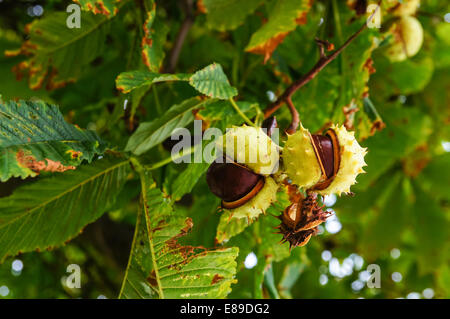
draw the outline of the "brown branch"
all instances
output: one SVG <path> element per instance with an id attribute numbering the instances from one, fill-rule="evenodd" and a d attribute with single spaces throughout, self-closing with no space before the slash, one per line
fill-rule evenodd
<path id="1" fill-rule="evenodd" d="M 294 93 L 314 78 L 319 72 L 339 55 L 362 31 L 367 28 L 367 23 L 364 23 L 362 27 L 346 40 L 344 44 L 329 55 L 325 55 L 325 46 L 328 50 L 332 49 L 332 45 L 326 41 L 317 39 L 316 40 L 319 47 L 320 58 L 310 71 L 297 80 L 292 84 L 278 97 L 276 101 L 272 103 L 265 109 L 264 114 L 265 119 L 269 117 L 280 108 L 283 104 L 287 104 L 291 112 L 292 116 L 291 124 L 287 131 L 289 133 L 295 132 L 300 122 L 298 115 L 298 113 L 293 104 L 291 98 Z M 367 20 L 372 19 L 379 7 L 378 7 Z"/>
<path id="2" fill-rule="evenodd" d="M 182 6 L 186 16 L 182 24 L 175 40 L 175 42 L 170 53 L 167 66 L 165 71 L 169 73 L 173 73 L 175 71 L 178 61 L 180 53 L 187 35 L 190 29 L 194 22 L 195 18 L 193 7 L 193 0 L 185 0 L 182 4 Z"/>

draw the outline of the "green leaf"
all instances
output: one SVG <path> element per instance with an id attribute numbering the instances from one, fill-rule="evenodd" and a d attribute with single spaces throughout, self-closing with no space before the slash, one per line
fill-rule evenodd
<path id="1" fill-rule="evenodd" d="M 0 181 L 5 181 L 12 177 L 23 177 L 34 176 L 40 171 L 63 171 L 69 169 L 73 169 L 84 160 L 91 162 L 95 154 L 102 154 L 107 146 L 93 131 L 83 130 L 65 121 L 57 106 L 47 104 L 41 101 L 22 101 L 16 102 L 12 101 L 4 103 L 0 102 Z"/>
<path id="2" fill-rule="evenodd" d="M 417 92 L 423 90 L 428 83 L 431 79 L 434 69 L 434 65 L 433 61 L 430 57 L 426 57 L 419 60 L 413 60 L 409 59 L 403 62 L 399 63 L 395 63 L 391 64 L 392 68 L 391 70 L 387 71 L 391 76 L 391 78 L 395 85 L 398 89 L 400 93 L 405 94 L 409 94 Z"/>
<path id="3" fill-rule="evenodd" d="M 434 199 L 432 194 L 428 194 L 416 183 L 414 183 L 415 201 L 411 207 L 414 225 L 414 233 L 416 237 L 416 247 L 419 269 L 422 274 L 425 273 L 438 271 L 438 268 L 445 263 L 448 263 L 448 249 L 450 245 L 448 233 L 449 223 L 442 209 Z"/>
<path id="4" fill-rule="evenodd" d="M 254 222 L 246 218 L 233 218 L 233 214 L 232 211 L 227 210 L 221 213 L 220 220 L 217 229 L 216 239 L 218 243 L 222 243 L 227 241 L 233 237 L 241 233 L 249 226 Z"/>
<path id="5" fill-rule="evenodd" d="M 237 95 L 237 89 L 231 86 L 222 68 L 219 64 L 214 63 L 196 72 L 192 76 L 189 81 L 190 85 L 192 86 L 200 92 L 208 96 L 213 98 L 224 99 L 228 99 L 233 97 Z"/>
<path id="6" fill-rule="evenodd" d="M 124 183 L 129 170 L 128 160 L 118 159 L 111 160 L 103 159 L 92 164 L 79 167 L 76 171 L 68 172 L 39 180 L 16 189 L 13 195 L 0 199 L 0 262 L 7 256 L 38 249 L 42 250 L 60 245 L 78 235 L 85 226 L 99 218 L 114 202 Z"/>
<path id="7" fill-rule="evenodd" d="M 130 151 L 137 155 L 142 154 L 149 150 L 163 141 L 172 134 L 175 129 L 185 127 L 195 119 L 192 111 L 197 109 L 214 100 L 202 100 L 199 96 L 186 100 L 180 104 L 172 106 L 165 114 L 151 122 L 141 123 L 137 130 L 129 139 L 126 147 L 126 151 Z"/>
<path id="8" fill-rule="evenodd" d="M 260 0 L 248 0 L 244 1 L 240 0 L 204 0 L 203 3 L 207 13 L 207 20 L 208 26 L 219 31 L 232 30 L 236 28 L 244 22 L 245 18 L 255 10 L 263 2 Z"/>
<path id="9" fill-rule="evenodd" d="M 191 75 L 189 74 L 162 74 L 145 71 L 130 71 L 121 73 L 116 79 L 116 88 L 124 93 L 128 93 L 133 90 L 141 87 L 146 85 L 150 85 L 153 83 L 171 81 L 188 81 Z"/>
<path id="10" fill-rule="evenodd" d="M 311 1 L 307 0 L 278 0 L 269 11 L 269 15 L 268 20 L 257 32 L 253 34 L 245 50 L 251 52 L 264 55 L 266 61 L 269 59 L 272 53 L 288 34 L 295 29 L 298 25 L 306 23 L 306 16 L 310 9 L 311 5 Z"/>
<path id="11" fill-rule="evenodd" d="M 108 16 L 113 15 L 114 15 L 118 12 L 117 3 L 121 1 L 122 0 L 72 0 L 77 3 L 81 6 L 82 10 L 94 12 L 92 13 L 96 14 L 100 14 Z"/>
<path id="12" fill-rule="evenodd" d="M 208 107 L 200 110 L 199 115 L 204 119 L 211 122 L 215 123 L 211 125 L 218 128 L 220 128 L 224 133 L 226 128 L 235 125 L 239 125 L 245 123 L 243 119 L 227 100 L 220 100 L 208 105 Z M 235 101 L 241 111 L 249 118 L 252 118 L 256 116 L 258 107 L 258 104 L 246 101 Z"/>
<path id="13" fill-rule="evenodd" d="M 365 158 L 367 165 L 367 174 L 363 174 L 357 177 L 358 184 L 355 185 L 355 189 L 362 190 L 367 189 L 372 182 L 383 174 L 399 160 L 403 158 L 416 149 L 420 145 L 426 142 L 428 137 L 432 132 L 432 123 L 430 117 L 419 110 L 415 108 L 408 108 L 400 106 L 391 106 L 385 118 L 386 128 L 363 143 L 363 146 L 368 147 L 368 153 Z"/>
<path id="14" fill-rule="evenodd" d="M 14 70 L 19 78 L 28 73 L 30 89 L 40 89 L 47 80 L 46 88 L 50 90 L 62 87 L 70 82 L 74 82 L 82 75 L 82 71 L 86 69 L 90 62 L 102 54 L 105 48 L 106 36 L 110 28 L 109 19 L 103 16 L 96 16 L 90 13 L 84 13 L 80 28 L 68 28 L 66 24 L 67 12 L 58 12 L 47 15 L 41 19 L 34 20 L 27 29 L 28 33 L 27 39 L 18 50 L 4 52 L 8 56 L 26 55 L 28 59 L 17 65 Z"/>
<path id="15" fill-rule="evenodd" d="M 209 166 L 209 163 L 190 163 L 186 169 L 178 176 L 171 187 L 172 189 L 172 197 L 174 200 L 178 200 L 184 195 L 191 192 L 197 182 L 203 175 L 207 170 Z"/>
<path id="16" fill-rule="evenodd" d="M 178 238 L 186 234 L 192 226 L 192 220 L 181 218 L 172 210 L 172 206 L 165 196 L 154 184 L 147 172 L 141 174 L 143 208 L 139 213 L 128 266 L 120 293 L 119 298 L 169 298 L 173 299 L 214 298 L 224 298 L 231 291 L 230 287 L 233 282 L 236 271 L 236 264 L 235 260 L 238 254 L 238 248 L 228 248 L 213 250 L 206 250 L 200 247 L 182 246 L 177 243 Z"/>
<path id="17" fill-rule="evenodd" d="M 281 188 L 277 195 L 277 201 L 270 206 L 265 215 L 257 222 L 261 225 L 255 225 L 255 227 L 259 227 L 257 234 L 259 238 L 261 248 L 265 256 L 271 256 L 271 259 L 278 262 L 290 256 L 290 252 L 289 246 L 287 243 L 281 244 L 282 235 L 276 233 L 276 227 L 280 225 L 280 220 L 274 217 L 281 215 L 286 207 L 291 204 L 290 200 L 285 188 Z"/>
<path id="18" fill-rule="evenodd" d="M 145 85 L 149 85 L 153 83 L 171 81 L 189 81 L 190 85 L 200 92 L 210 97 L 222 99 L 228 99 L 237 95 L 237 90 L 229 84 L 228 80 L 222 68 L 219 64 L 214 63 L 194 73 L 193 75 L 180 73 L 181 74 L 162 74 L 144 71 L 133 71 L 121 73 L 116 80 L 116 85 L 117 89 L 125 93 Z"/>
<path id="19" fill-rule="evenodd" d="M 372 89 L 377 91 L 382 96 L 388 97 L 392 95 L 397 95 L 402 94 L 404 95 L 416 93 L 423 90 L 430 81 L 432 77 L 434 69 L 434 63 L 431 57 L 418 55 L 412 59 L 408 59 L 402 62 L 390 63 L 386 58 L 382 58 L 375 60 L 375 64 L 377 71 L 373 76 Z M 385 76 L 388 74 L 388 78 Z"/>
<path id="20" fill-rule="evenodd" d="M 422 186 L 427 189 L 436 196 L 443 198 L 450 199 L 450 153 L 445 153 L 434 157 L 428 165 L 424 169 L 418 177 Z"/>
<path id="21" fill-rule="evenodd" d="M 292 299 L 291 290 L 294 286 L 298 279 L 304 271 L 306 267 L 306 263 L 299 260 L 295 260 L 287 264 L 283 271 L 282 275 L 280 279 L 279 288 L 280 293 L 282 297 L 288 299 Z"/>
<path id="22" fill-rule="evenodd" d="M 366 252 L 366 257 L 375 258 L 384 252 L 389 250 L 399 245 L 402 233 L 404 229 L 405 222 L 408 212 L 407 196 L 402 184 L 401 176 L 397 174 L 390 179 L 388 186 L 386 184 L 374 209 L 367 211 L 372 215 L 367 227 L 364 231 L 361 246 L 363 247 L 362 251 Z"/>
<path id="23" fill-rule="evenodd" d="M 275 283 L 274 275 L 273 271 L 273 267 L 272 265 L 265 271 L 264 276 L 264 284 L 266 288 L 267 286 L 268 292 L 269 294 L 272 299 L 280 299 L 280 296 L 276 286 Z"/>

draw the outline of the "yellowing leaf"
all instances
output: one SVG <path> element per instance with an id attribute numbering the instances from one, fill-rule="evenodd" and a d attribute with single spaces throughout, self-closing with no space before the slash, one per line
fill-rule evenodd
<path id="1" fill-rule="evenodd" d="M 246 51 L 258 54 L 264 55 L 264 60 L 266 63 L 275 49 L 281 43 L 285 37 L 299 25 L 306 24 L 306 16 L 311 7 L 313 0 L 278 0 L 270 11 L 267 23 L 266 23 L 255 33 L 251 36 L 250 43 L 246 46 Z"/>
<path id="2" fill-rule="evenodd" d="M 169 28 L 159 20 L 156 16 L 156 5 L 153 1 L 151 10 L 147 12 L 147 18 L 143 26 L 144 34 L 141 45 L 142 47 L 142 58 L 144 63 L 148 68 L 152 72 L 159 72 L 162 66 L 163 61 L 165 54 L 163 47 Z"/>
<path id="3" fill-rule="evenodd" d="M 122 0 L 72 0 L 75 2 L 79 4 L 83 10 L 90 11 L 94 13 L 95 14 L 100 14 L 108 16 L 113 15 L 115 15 L 118 11 L 116 4 L 120 2 Z"/>
<path id="4" fill-rule="evenodd" d="M 12 177 L 23 177 L 34 176 L 41 171 L 60 172 L 75 168 L 84 160 L 91 162 L 96 154 L 102 154 L 106 148 L 106 143 L 99 138 L 95 132 L 81 129 L 65 121 L 57 106 L 47 104 L 41 101 L 22 101 L 12 102 L 0 103 L 0 181 L 5 181 Z"/>
<path id="5" fill-rule="evenodd" d="M 36 19 L 26 27 L 27 39 L 18 50 L 5 51 L 6 56 L 23 55 L 29 57 L 14 67 L 17 79 L 27 77 L 30 88 L 36 90 L 44 86 L 49 90 L 63 87 L 68 83 L 75 82 L 81 75 L 86 66 L 102 53 L 105 47 L 106 34 L 109 30 L 108 18 L 101 16 L 96 16 L 90 13 L 83 13 L 81 28 L 68 28 L 66 24 L 67 12 L 57 12 L 40 19 Z"/>

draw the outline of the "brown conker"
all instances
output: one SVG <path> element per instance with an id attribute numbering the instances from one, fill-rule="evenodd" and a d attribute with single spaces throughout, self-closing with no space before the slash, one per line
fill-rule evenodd
<path id="1" fill-rule="evenodd" d="M 330 185 L 336 175 L 339 168 L 340 163 L 340 159 L 339 142 L 336 133 L 331 128 L 322 135 L 318 135 L 316 134 L 312 135 L 312 144 L 318 160 L 322 173 L 325 178 L 320 182 L 314 186 L 314 189 L 319 190 L 324 189 Z"/>
<path id="2" fill-rule="evenodd" d="M 271 137 L 274 131 L 278 126 L 278 124 L 275 116 L 272 116 L 263 121 L 262 125 L 262 129 L 263 128 L 267 129 L 267 134 L 270 138 Z"/>
<path id="3" fill-rule="evenodd" d="M 323 167 L 323 169 L 327 178 L 331 178 L 333 174 L 334 162 L 333 144 L 331 138 L 325 135 L 317 135 L 315 134 L 311 136 L 320 161 L 319 162 Z"/>
<path id="4" fill-rule="evenodd" d="M 264 185 L 264 177 L 253 172 L 246 167 L 233 162 L 227 163 L 224 159 L 224 163 L 213 162 L 208 169 L 206 177 L 207 183 L 212 193 L 222 199 L 222 207 L 229 209 L 236 208 L 243 205 L 255 196 L 261 190 Z"/>

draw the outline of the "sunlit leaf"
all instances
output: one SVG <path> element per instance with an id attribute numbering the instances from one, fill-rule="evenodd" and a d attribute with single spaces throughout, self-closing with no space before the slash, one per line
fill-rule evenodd
<path id="1" fill-rule="evenodd" d="M 189 83 L 196 89 L 200 92 L 212 98 L 225 99 L 231 98 L 237 95 L 237 90 L 229 84 L 229 82 L 222 68 L 219 64 L 214 63 L 194 73 L 190 79 L 189 78 Z"/>

